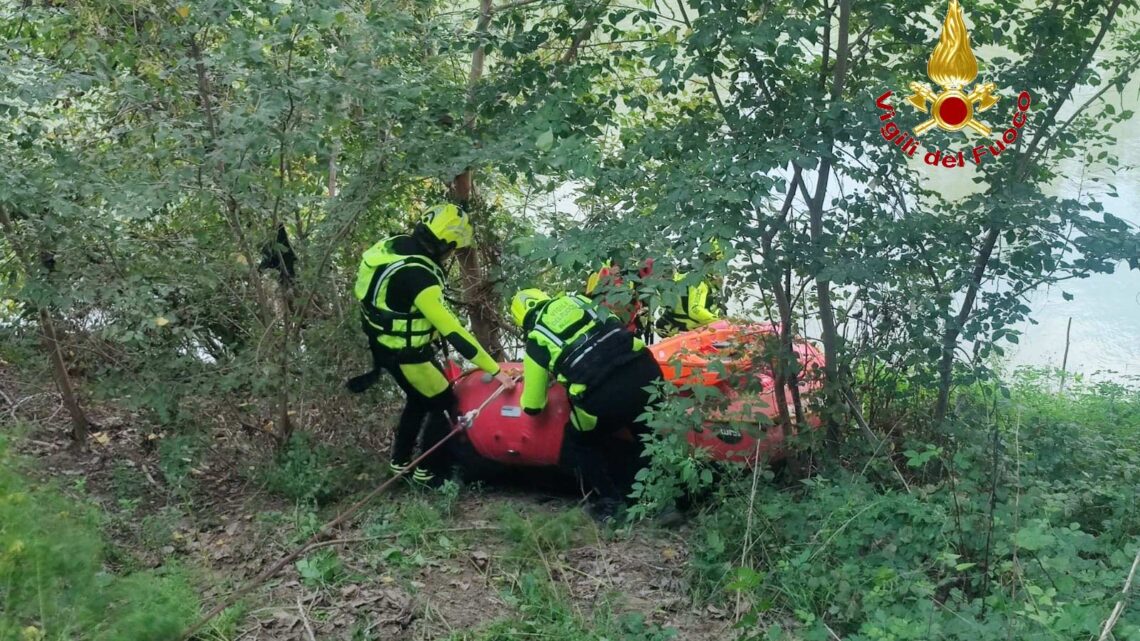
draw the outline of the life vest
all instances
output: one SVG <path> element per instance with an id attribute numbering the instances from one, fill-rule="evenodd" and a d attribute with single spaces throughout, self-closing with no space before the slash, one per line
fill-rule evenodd
<path id="1" fill-rule="evenodd" d="M 431 351 L 431 344 L 438 336 L 436 329 L 413 304 L 408 311 L 402 312 L 391 309 L 388 304 L 389 285 L 394 275 L 404 269 L 415 267 L 428 269 L 442 287 L 445 275 L 440 267 L 428 257 L 420 255 L 404 255 L 395 253 L 394 246 L 397 241 L 405 237 L 397 236 L 380 241 L 367 250 L 363 255 L 354 289 L 354 296 L 361 302 L 365 332 L 382 347 L 402 355 L 423 354 Z"/>
<path id="2" fill-rule="evenodd" d="M 584 296 L 568 294 L 552 300 L 536 310 L 534 324 L 527 336 L 527 355 L 556 375 L 559 381 L 568 386 L 572 397 L 580 395 L 585 389 L 602 381 L 613 369 L 634 359 L 638 353 L 633 334 L 623 327 L 620 321 Z"/>

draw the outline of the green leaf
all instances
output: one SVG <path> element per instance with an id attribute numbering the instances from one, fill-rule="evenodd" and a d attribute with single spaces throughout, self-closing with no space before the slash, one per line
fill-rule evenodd
<path id="1" fill-rule="evenodd" d="M 548 151 L 553 147 L 554 139 L 554 133 L 549 129 L 537 137 L 535 144 L 537 148 L 542 151 Z"/>
<path id="2" fill-rule="evenodd" d="M 1041 524 L 1038 523 L 1031 527 L 1024 527 L 1017 531 L 1013 538 L 1015 544 L 1021 548 L 1030 551 L 1034 551 L 1043 549 L 1053 544 L 1055 540 L 1054 536 L 1044 531 Z"/>
<path id="3" fill-rule="evenodd" d="M 734 592 L 741 592 L 753 590 L 760 586 L 763 581 L 764 575 L 749 567 L 739 567 L 734 571 L 732 581 L 724 589 Z"/>

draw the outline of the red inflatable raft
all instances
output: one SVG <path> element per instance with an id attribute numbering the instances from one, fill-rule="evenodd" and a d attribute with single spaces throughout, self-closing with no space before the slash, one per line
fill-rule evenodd
<path id="1" fill-rule="evenodd" d="M 493 377 L 480 371 L 473 371 L 462 375 L 453 385 L 459 400 L 459 410 L 462 415 L 487 403 L 479 412 L 465 435 L 480 457 L 499 463 L 520 466 L 548 466 L 557 465 L 563 437 L 563 428 L 569 419 L 569 404 L 565 389 L 556 383 L 548 391 L 547 407 L 540 415 L 532 416 L 522 411 L 520 401 L 523 385 L 518 385 L 512 390 L 504 390 L 496 397 L 487 401 L 500 387 Z M 521 370 L 520 363 L 502 363 L 504 368 Z"/>
<path id="2" fill-rule="evenodd" d="M 777 413 L 770 368 L 753 366 L 751 354 L 761 341 L 774 338 L 779 331 L 775 325 L 737 325 L 721 320 L 708 327 L 679 335 L 650 346 L 655 358 L 662 367 L 664 376 L 686 394 L 695 385 L 717 388 L 723 396 L 720 410 L 708 412 L 701 431 L 690 432 L 688 439 L 694 447 L 706 449 L 713 459 L 752 462 L 758 457 L 771 461 L 783 457 L 784 429 L 771 420 Z M 522 384 L 487 401 L 500 387 L 491 376 L 478 371 L 452 375 L 462 414 L 483 406 L 465 435 L 478 456 L 486 460 L 513 466 L 551 466 L 557 464 L 563 437 L 563 429 L 569 418 L 569 404 L 564 388 L 556 383 L 549 389 L 547 409 L 535 417 L 521 411 L 520 399 Z M 804 372 L 800 382 L 801 397 L 805 398 L 819 387 L 813 371 L 823 365 L 822 355 L 808 343 L 799 340 L 794 347 Z M 756 376 L 759 391 L 741 392 L 742 376 Z M 504 367 L 521 370 L 519 363 L 503 363 Z M 736 429 L 743 424 L 751 427 L 745 430 Z M 790 407 L 793 401 L 789 392 L 787 401 Z"/>

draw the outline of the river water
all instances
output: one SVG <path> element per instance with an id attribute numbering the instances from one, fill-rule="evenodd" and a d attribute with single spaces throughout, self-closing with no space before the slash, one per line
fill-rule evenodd
<path id="1" fill-rule="evenodd" d="M 1023 332 L 1019 343 L 1007 350 L 1011 364 L 1061 367 L 1066 345 L 1066 330 L 1072 318 L 1067 366 L 1069 371 L 1081 372 L 1097 379 L 1140 379 L 1140 271 L 1130 269 L 1122 262 L 1113 274 L 1098 274 L 1086 279 L 1072 280 L 1032 293 L 1029 298 L 1031 317 L 1037 324 L 1025 321 L 1020 328 Z M 1096 193 L 1109 213 L 1140 227 L 1140 131 L 1138 119 L 1114 127 L 1118 141 L 1115 151 L 1122 164 L 1114 174 L 1104 165 L 1085 166 L 1081 160 L 1072 160 L 1064 168 L 1064 177 L 1051 187 L 1053 195 L 1066 197 Z M 965 196 L 977 187 L 970 180 L 972 173 L 955 170 L 939 171 L 926 167 L 920 170 L 926 178 L 927 184 L 952 198 Z M 1137 110 L 1139 80 L 1124 90 L 1124 104 L 1115 103 L 1118 108 Z M 1092 177 L 1099 177 L 1115 187 L 1119 197 L 1108 197 L 1106 185 L 1091 183 Z M 1075 96 L 1074 104 L 1082 104 L 1094 91 L 1085 88 Z M 1005 100 L 994 112 L 1007 111 L 1011 101 Z M 1073 300 L 1065 301 L 1063 292 L 1071 293 Z M 1062 111 L 1061 121 L 1069 115 Z"/>

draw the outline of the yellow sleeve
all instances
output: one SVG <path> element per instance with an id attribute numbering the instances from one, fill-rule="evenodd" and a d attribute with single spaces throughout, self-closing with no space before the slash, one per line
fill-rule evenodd
<path id="1" fill-rule="evenodd" d="M 718 320 L 718 316 L 706 307 L 708 298 L 710 291 L 707 283 L 702 281 L 696 286 L 689 287 L 688 292 L 688 317 L 699 326 L 703 326 L 709 324 Z"/>
<path id="2" fill-rule="evenodd" d="M 460 354 L 481 369 L 493 375 L 501 371 L 498 364 L 463 326 L 447 306 L 444 300 L 442 288 L 438 286 L 431 286 L 420 292 L 414 299 L 415 306 L 424 316 L 456 350 Z"/>
<path id="3" fill-rule="evenodd" d="M 530 356 L 525 356 L 523 362 L 523 390 L 521 396 L 521 403 L 523 410 L 530 414 L 538 414 L 545 408 L 547 400 L 547 394 L 548 374 L 547 370 Z"/>

